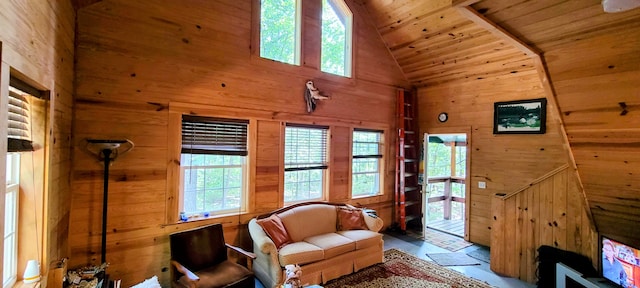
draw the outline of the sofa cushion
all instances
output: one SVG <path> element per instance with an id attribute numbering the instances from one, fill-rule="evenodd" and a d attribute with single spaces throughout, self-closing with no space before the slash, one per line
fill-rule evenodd
<path id="1" fill-rule="evenodd" d="M 282 267 L 289 264 L 295 264 L 302 265 L 306 263 L 309 263 L 322 260 L 324 259 L 324 253 L 323 249 L 319 247 L 309 243 L 300 241 L 292 243 L 285 246 L 280 249 L 278 253 L 279 260 Z"/>
<path id="2" fill-rule="evenodd" d="M 267 218 L 261 219 L 256 221 L 263 229 L 267 235 L 271 238 L 275 245 L 277 249 L 279 249 L 284 246 L 292 242 L 292 241 L 285 227 L 278 216 L 274 214 Z"/>
<path id="3" fill-rule="evenodd" d="M 373 231 L 367 230 L 351 230 L 347 231 L 338 231 L 337 233 L 351 240 L 355 241 L 355 249 L 358 250 L 363 249 L 377 245 L 380 245 L 382 238 L 382 234 Z"/>
<path id="4" fill-rule="evenodd" d="M 293 208 L 293 209 L 278 214 L 287 230 L 293 242 L 298 242 L 308 237 L 316 235 L 334 232 L 336 231 L 336 213 L 335 206 L 322 204 L 312 204 Z"/>
<path id="5" fill-rule="evenodd" d="M 337 220 L 336 218 L 337 225 L 337 231 L 351 230 L 355 230 L 368 229 L 368 227 L 365 222 L 364 217 L 362 214 L 362 210 L 355 208 L 356 209 L 337 207 Z"/>
<path id="6" fill-rule="evenodd" d="M 356 249 L 356 245 L 355 241 L 348 238 L 335 233 L 327 233 L 324 234 L 308 237 L 304 239 L 304 241 L 310 243 L 323 249 L 324 251 L 324 259 L 328 259 L 354 250 Z"/>

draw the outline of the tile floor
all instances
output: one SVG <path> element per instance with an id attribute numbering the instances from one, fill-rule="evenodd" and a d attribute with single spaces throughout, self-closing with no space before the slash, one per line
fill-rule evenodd
<path id="1" fill-rule="evenodd" d="M 486 282 L 495 287 L 502 288 L 529 288 L 536 287 L 536 285 L 527 283 L 520 280 L 497 275 L 490 270 L 488 263 L 480 261 L 481 265 L 465 266 L 446 266 L 468 276 Z M 430 253 L 446 253 L 450 251 L 428 243 L 421 240 L 409 237 L 408 236 L 384 234 L 384 250 L 395 248 L 406 252 L 428 261 L 433 261 L 425 254 Z M 468 253 L 478 249 L 485 249 L 487 248 L 479 245 L 473 245 L 466 248 L 456 251 Z M 265 288 L 257 279 L 255 288 Z"/>
<path id="2" fill-rule="evenodd" d="M 493 286 L 500 288 L 529 288 L 536 287 L 536 285 L 527 283 L 517 279 L 499 276 L 491 271 L 488 263 L 480 261 L 481 265 L 465 266 L 446 266 L 462 273 L 467 276 L 486 282 Z M 384 250 L 395 248 L 409 253 L 417 257 L 429 261 L 433 261 L 425 254 L 430 253 L 446 253 L 450 251 L 428 243 L 421 240 L 409 237 L 395 236 L 384 234 Z M 468 253 L 478 249 L 487 249 L 486 247 L 478 245 L 472 245 L 455 252 L 463 252 Z"/>

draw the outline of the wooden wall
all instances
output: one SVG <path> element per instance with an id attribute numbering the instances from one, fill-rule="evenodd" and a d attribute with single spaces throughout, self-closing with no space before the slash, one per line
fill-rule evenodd
<path id="1" fill-rule="evenodd" d="M 0 1 L 0 35 L 2 62 L 0 83 L 2 87 L 1 102 L 0 125 L 6 128 L 6 104 L 9 75 L 13 75 L 41 90 L 49 91 L 50 97 L 47 131 L 49 144 L 38 149 L 43 149 L 49 165 L 45 167 L 45 191 L 43 199 L 36 199 L 44 202 L 45 227 L 38 227 L 45 246 L 40 246 L 42 270 L 46 271 L 48 262 L 68 255 L 67 243 L 70 205 L 70 145 L 73 98 L 74 38 L 75 13 L 69 1 Z M 5 179 L 5 153 L 0 155 L 0 178 Z M 4 218 L 4 196 L 0 202 L 0 217 Z M 6 129 L 1 129 L 0 138 L 6 138 Z M 4 186 L 0 186 L 0 194 L 4 195 Z"/>
<path id="2" fill-rule="evenodd" d="M 629 244 L 640 245 L 640 208 L 640 176 L 640 114 L 638 110 L 640 106 L 640 27 L 640 21 L 635 19 L 634 26 L 624 29 L 578 42 L 557 46 L 544 54 L 563 114 L 564 122 L 571 146 L 598 231 L 616 239 L 633 238 Z M 562 55 L 580 54 L 579 61 L 572 61 Z M 636 9 L 635 13 L 640 16 L 640 9 Z"/>
<path id="3" fill-rule="evenodd" d="M 329 201 L 357 203 L 377 209 L 386 223 L 390 223 L 394 173 L 395 89 L 409 86 L 372 25 L 367 21 L 362 5 L 346 1 L 354 13 L 354 78 L 346 79 L 321 73 L 312 62 L 319 58 L 316 38 L 303 35 L 307 63 L 297 67 L 262 59 L 252 53 L 252 19 L 257 1 L 174 1 L 168 0 L 146 1 L 106 0 L 78 10 L 76 86 L 71 223 L 69 230 L 71 267 L 99 262 L 100 246 L 102 191 L 102 165 L 81 149 L 86 138 L 128 138 L 136 144 L 135 149 L 115 161 L 110 170 L 107 248 L 107 261 L 111 263 L 109 274 L 123 280 L 123 285 L 131 285 L 157 274 L 165 286 L 169 280 L 169 260 L 168 233 L 214 222 L 224 222 L 226 241 L 251 249 L 246 223 L 255 215 L 282 207 L 283 155 L 283 124 L 287 122 L 330 125 Z M 251 209 L 248 214 L 174 225 L 165 221 L 172 198 L 167 193 L 174 184 L 167 172 L 172 162 L 171 130 L 176 124 L 171 115 L 174 111 L 247 118 L 251 120 L 252 148 L 249 157 L 255 164 L 250 167 Z M 385 147 L 384 196 L 349 201 L 350 131 L 353 127 L 373 127 L 385 130 Z M 330 95 L 332 99 L 320 102 L 315 113 L 307 114 L 303 100 L 304 82 L 312 78 L 320 90 Z M 302 33 L 319 33 L 318 29 L 306 29 Z"/>
<path id="4" fill-rule="evenodd" d="M 522 54 L 505 61 L 523 63 L 522 68 L 515 73 L 507 73 L 485 78 L 452 81 L 418 89 L 419 124 L 422 133 L 437 128 L 438 133 L 446 133 L 448 127 L 455 132 L 460 127 L 470 127 L 471 148 L 470 169 L 471 198 L 466 200 L 469 206 L 469 241 L 489 246 L 492 226 L 491 199 L 495 193 L 510 193 L 554 169 L 568 162 L 567 152 L 564 150 L 557 117 L 552 113 L 552 103 L 548 102 L 547 113 L 547 130 L 545 134 L 520 135 L 493 135 L 493 114 L 494 102 L 526 99 L 545 98 L 540 79 L 534 67 L 533 60 Z M 441 112 L 448 112 L 449 120 L 444 123 L 437 122 L 436 116 Z M 478 181 L 486 182 L 486 189 L 478 189 Z M 479 64 L 471 69 L 481 70 L 483 64 Z M 490 66 L 496 64 L 486 63 Z"/>
<path id="5" fill-rule="evenodd" d="M 640 214 L 639 205 L 640 183 L 638 175 L 640 171 L 640 116 L 638 112 L 640 93 L 640 8 L 618 13 L 605 13 L 599 0 L 580 1 L 540 0 L 535 2 L 520 0 L 483 0 L 471 6 L 477 11 L 525 43 L 541 53 L 548 69 L 571 148 L 592 214 L 599 233 L 633 245 L 640 245 Z"/>
<path id="6" fill-rule="evenodd" d="M 579 253 L 590 258 L 594 267 L 598 267 L 597 261 L 599 258 L 597 233 L 593 230 L 591 221 L 586 213 L 585 201 L 574 171 L 567 164 L 538 179 L 534 180 L 534 184 L 504 196 L 494 196 L 491 200 L 492 222 L 491 247 L 497 247 L 491 249 L 491 270 L 499 274 L 520 279 L 534 284 L 537 280 L 536 274 L 537 266 L 536 259 L 538 246 L 545 245 Z"/>

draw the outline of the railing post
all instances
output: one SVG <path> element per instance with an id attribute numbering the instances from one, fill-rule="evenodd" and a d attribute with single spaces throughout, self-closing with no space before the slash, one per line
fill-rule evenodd
<path id="1" fill-rule="evenodd" d="M 504 231 L 505 219 L 505 202 L 502 197 L 506 195 L 502 193 L 497 193 L 491 200 L 491 213 L 492 211 L 491 230 L 490 269 L 494 272 L 501 275 L 507 275 L 508 270 L 505 264 L 505 246 L 504 244 L 506 240 Z"/>

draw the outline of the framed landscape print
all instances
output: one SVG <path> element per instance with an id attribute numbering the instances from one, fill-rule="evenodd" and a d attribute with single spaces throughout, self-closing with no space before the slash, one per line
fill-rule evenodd
<path id="1" fill-rule="evenodd" d="M 494 102 L 494 115 L 493 134 L 544 134 L 546 130 L 546 98 L 541 98 L 537 99 L 523 100 L 503 102 Z"/>

